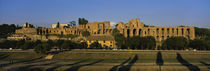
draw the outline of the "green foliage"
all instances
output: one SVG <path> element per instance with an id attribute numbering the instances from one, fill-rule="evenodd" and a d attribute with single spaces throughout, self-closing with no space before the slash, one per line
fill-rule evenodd
<path id="1" fill-rule="evenodd" d="M 0 26 L 0 38 L 5 38 L 10 35 L 14 33 L 16 29 L 20 29 L 22 27 L 17 26 L 14 24 L 9 25 L 7 24 L 3 24 L 1 25 Z"/>
<path id="2" fill-rule="evenodd" d="M 60 28 L 60 24 L 61 23 L 57 22 L 56 28 Z"/>
<path id="3" fill-rule="evenodd" d="M 198 36 L 210 36 L 210 32 L 209 29 L 203 28 L 201 28 L 195 27 L 195 35 Z"/>
<path id="4" fill-rule="evenodd" d="M 146 49 L 155 49 L 156 45 L 156 41 L 155 38 L 151 36 L 146 36 L 148 37 L 143 37 L 141 44 L 142 43 L 141 47 L 142 46 L 144 46 L 140 48 Z M 145 48 L 143 48 L 143 47 L 144 47 Z"/>
<path id="5" fill-rule="evenodd" d="M 71 27 L 76 26 L 76 21 L 72 21 L 68 23 L 70 23 L 70 26 L 73 26 Z"/>
<path id="6" fill-rule="evenodd" d="M 21 46 L 21 49 L 24 50 L 32 48 L 32 46 L 33 46 L 31 42 L 25 42 L 24 45 Z"/>
<path id="7" fill-rule="evenodd" d="M 90 36 L 90 32 L 86 30 L 82 32 L 82 36 L 85 37 L 86 37 Z"/>
<path id="8" fill-rule="evenodd" d="M 100 43 L 99 44 L 97 40 L 96 42 L 95 42 L 91 44 L 90 44 L 89 48 L 94 49 L 102 49 L 102 45 Z"/>
<path id="9" fill-rule="evenodd" d="M 80 18 L 78 19 L 79 25 L 86 25 L 88 22 L 89 21 L 84 18 Z"/>
<path id="10" fill-rule="evenodd" d="M 55 45 L 61 49 L 61 46 L 64 42 L 64 40 L 57 40 Z"/>
<path id="11" fill-rule="evenodd" d="M 55 46 L 55 43 L 51 40 L 49 40 L 45 43 L 49 44 L 50 48 L 51 47 Z"/>
<path id="12" fill-rule="evenodd" d="M 25 42 L 25 40 L 19 40 L 21 41 L 17 41 L 16 46 L 16 48 L 21 48 L 22 44 L 23 46 Z"/>
<path id="13" fill-rule="evenodd" d="M 127 46 L 131 49 L 155 49 L 156 45 L 156 41 L 154 37 L 150 36 L 145 37 L 133 36 L 134 37 L 127 38 L 127 43 L 126 41 Z"/>
<path id="14" fill-rule="evenodd" d="M 80 49 L 83 49 L 81 48 L 85 49 L 89 46 L 88 45 L 86 42 L 81 42 L 79 46 Z"/>
<path id="15" fill-rule="evenodd" d="M 48 43 L 44 42 L 46 43 L 38 44 L 34 49 L 34 51 L 37 53 L 45 54 L 49 51 L 50 51 L 51 48 Z"/>
<path id="16" fill-rule="evenodd" d="M 180 50 L 186 49 L 189 43 L 189 42 L 186 38 L 182 37 L 171 37 L 167 39 L 163 42 L 162 47 L 163 49 L 167 49 Z"/>
<path id="17" fill-rule="evenodd" d="M 119 30 L 118 30 L 115 28 L 114 30 L 113 28 L 112 37 L 113 35 L 116 42 L 116 46 L 117 45 L 119 49 L 126 49 L 127 48 L 126 41 L 127 39 L 123 36 L 125 35 L 120 34 Z"/>
<path id="18" fill-rule="evenodd" d="M 66 49 L 70 50 L 76 48 L 77 48 L 77 43 L 73 42 L 68 40 L 69 41 L 64 41 L 62 45 L 61 46 L 62 49 Z"/>
<path id="19" fill-rule="evenodd" d="M 17 41 L 11 40 L 7 40 L 0 42 L 0 48 L 3 49 L 16 48 L 16 45 Z"/>
<path id="20" fill-rule="evenodd" d="M 194 39 L 196 40 L 191 40 L 189 44 L 189 47 L 193 49 L 204 50 L 210 50 L 210 41 L 208 41 L 200 39 Z"/>

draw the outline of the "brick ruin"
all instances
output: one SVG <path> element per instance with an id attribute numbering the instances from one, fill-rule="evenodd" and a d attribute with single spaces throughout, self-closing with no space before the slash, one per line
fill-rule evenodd
<path id="1" fill-rule="evenodd" d="M 60 35 L 77 35 L 81 36 L 83 31 L 87 30 L 88 31 L 89 31 L 91 36 L 95 36 L 99 35 L 102 36 L 107 35 L 111 35 L 113 29 L 112 29 L 109 21 L 104 21 L 106 22 L 98 22 L 88 23 L 85 25 L 81 25 L 74 27 L 67 27 L 51 28 L 37 27 L 39 28 L 30 27 L 26 27 L 26 24 L 22 29 L 18 29 L 14 32 L 16 33 L 10 37 L 8 37 L 8 39 L 13 40 L 23 39 L 38 40 L 46 40 L 50 39 L 52 40 L 56 40 L 60 39 L 59 37 L 55 36 L 51 36 L 47 37 L 43 35 L 47 35 L 53 34 Z M 148 26 L 144 26 L 144 23 L 140 22 L 140 19 L 132 19 L 127 23 L 129 24 L 124 24 L 123 22 L 119 22 L 116 28 L 120 31 L 120 33 L 124 35 L 125 37 L 140 36 L 144 37 L 145 36 L 153 36 L 157 41 L 161 41 L 173 36 L 182 36 L 189 39 L 194 39 L 195 37 L 195 32 L 194 27 L 160 27 Z M 64 40 L 71 40 L 66 38 L 65 38 Z"/>

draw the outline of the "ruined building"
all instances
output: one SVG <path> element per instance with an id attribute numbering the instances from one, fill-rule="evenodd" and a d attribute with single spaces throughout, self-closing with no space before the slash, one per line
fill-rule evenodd
<path id="1" fill-rule="evenodd" d="M 53 26 L 53 28 L 47 28 L 41 27 L 35 28 L 30 24 L 24 24 L 24 27 L 21 29 L 16 30 L 14 35 L 13 35 L 7 38 L 9 39 L 14 40 L 24 39 L 27 40 L 49 40 L 47 39 L 56 40 L 62 39 L 65 40 L 71 40 L 71 38 L 62 38 L 58 36 L 61 35 L 77 35 L 82 37 L 82 32 L 84 31 L 88 31 L 90 32 L 90 36 L 99 36 L 99 37 L 104 36 L 111 36 L 112 30 L 113 30 L 110 25 L 110 22 L 107 21 L 103 22 L 98 22 L 88 23 L 85 25 L 73 26 L 73 27 L 66 24 L 60 24 L 61 27 L 56 27 L 55 23 Z M 132 19 L 127 23 L 129 24 L 124 24 L 123 22 L 119 22 L 116 28 L 120 31 L 120 33 L 124 35 L 125 37 L 140 36 L 144 37 L 145 36 L 152 36 L 159 42 L 173 36 L 182 36 L 188 39 L 194 39 L 195 37 L 195 32 L 194 27 L 159 27 L 149 26 L 145 26 L 144 23 L 140 22 L 140 19 Z M 98 41 L 96 40 L 92 40 L 88 38 L 88 40 L 94 41 Z M 100 41 L 104 41 L 102 40 L 100 39 Z M 91 37 L 93 38 L 95 37 Z M 112 40 L 114 40 L 113 38 Z M 88 43 L 90 43 L 89 41 Z"/>
<path id="2" fill-rule="evenodd" d="M 65 24 L 60 24 L 59 23 L 60 27 L 54 27 L 58 25 L 53 24 L 52 28 L 38 27 L 39 28 L 31 27 L 31 24 L 26 23 L 23 28 L 15 30 L 15 34 L 14 34 L 7 38 L 10 40 L 23 40 L 21 39 L 28 40 L 49 40 L 47 39 L 56 40 L 62 39 L 67 40 L 71 40 L 68 38 L 64 38 L 58 37 L 61 35 L 66 36 L 71 35 L 75 35 L 82 36 L 82 32 L 85 31 L 89 31 L 91 36 L 98 36 L 109 35 L 110 37 L 112 30 L 110 24 L 111 23 L 107 21 L 105 22 L 98 22 L 88 23 L 85 25 L 79 25 L 78 27 L 74 27 L 68 26 Z"/>
<path id="3" fill-rule="evenodd" d="M 157 41 L 161 41 L 173 36 L 182 36 L 189 39 L 193 39 L 195 38 L 195 34 L 194 27 L 162 27 L 146 26 L 145 28 L 144 23 L 140 22 L 140 19 L 132 19 L 127 23 L 129 24 L 124 24 L 123 22 L 119 22 L 117 28 L 120 32 L 121 33 L 126 37 L 139 36 L 153 36 Z"/>

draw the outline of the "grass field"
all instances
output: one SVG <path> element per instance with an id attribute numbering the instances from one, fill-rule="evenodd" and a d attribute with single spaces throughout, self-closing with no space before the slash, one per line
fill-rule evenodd
<path id="1" fill-rule="evenodd" d="M 37 54 L 33 52 L 0 52 L 0 65 L 1 63 L 0 71 L 25 71 L 31 70 L 42 71 L 210 71 L 210 51 L 158 51 L 152 50 L 154 51 L 148 50 L 143 51 L 141 50 L 71 50 L 73 51 L 68 51 L 60 53 L 55 55 L 52 60 L 47 60 L 43 58 L 47 55 L 43 55 Z"/>

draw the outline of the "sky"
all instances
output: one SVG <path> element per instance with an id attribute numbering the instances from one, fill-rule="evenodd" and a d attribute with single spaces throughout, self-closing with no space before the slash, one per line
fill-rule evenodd
<path id="1" fill-rule="evenodd" d="M 26 22 L 28 22 L 33 25 L 38 26 L 51 27 L 51 25 L 56 23 L 59 21 L 60 23 L 67 24 L 71 21 L 78 21 L 78 18 L 85 18 L 90 22 L 98 22 L 109 21 L 113 24 L 117 23 L 121 21 L 125 23 L 126 23 L 131 19 L 139 18 L 141 22 L 148 25 L 159 26 L 163 26 L 168 27 L 185 25 L 183 26 L 190 26 L 206 28 L 210 28 L 210 0 L 0 0 L 0 24 L 16 24 L 21 26 L 22 25 Z"/>

